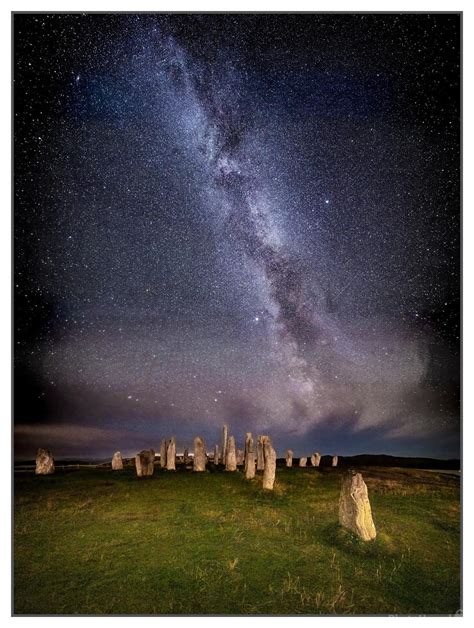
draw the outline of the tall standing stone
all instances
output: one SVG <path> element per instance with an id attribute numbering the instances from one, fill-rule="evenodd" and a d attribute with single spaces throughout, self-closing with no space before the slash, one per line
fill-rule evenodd
<path id="1" fill-rule="evenodd" d="M 374 524 L 369 500 L 367 487 L 363 479 L 362 474 L 350 469 L 343 479 L 340 496 L 339 507 L 339 521 L 342 526 L 350 530 L 359 536 L 362 540 L 367 541 L 375 539 L 376 535 L 376 529 Z"/>
<path id="2" fill-rule="evenodd" d="M 245 448 L 245 465 L 244 470 L 246 479 L 251 479 L 255 477 L 255 458 L 254 443 L 253 438 L 250 432 L 246 433 Z"/>
<path id="3" fill-rule="evenodd" d="M 264 459 L 263 487 L 263 489 L 269 490 L 273 490 L 275 478 L 276 466 L 276 453 L 274 449 L 271 444 L 270 439 L 266 439 L 263 445 Z"/>
<path id="4" fill-rule="evenodd" d="M 268 436 L 260 435 L 257 439 L 257 471 L 264 470 L 264 444 L 268 441 L 269 437 Z"/>
<path id="5" fill-rule="evenodd" d="M 242 466 L 244 463 L 244 451 L 238 448 L 236 454 L 237 466 Z"/>
<path id="6" fill-rule="evenodd" d="M 137 454 L 136 453 L 135 459 L 136 471 L 138 477 L 147 476 L 152 476 L 154 471 L 154 465 L 155 453 L 153 449 L 148 450 L 143 450 Z"/>
<path id="7" fill-rule="evenodd" d="M 291 468 L 293 463 L 293 451 L 291 450 L 287 450 L 286 455 L 286 467 Z"/>
<path id="8" fill-rule="evenodd" d="M 122 452 L 118 451 L 114 453 L 111 463 L 112 469 L 113 470 L 122 470 L 123 468 L 123 463 L 121 453 Z"/>
<path id="9" fill-rule="evenodd" d="M 228 432 L 228 426 L 224 423 L 222 430 L 222 447 L 221 445 L 222 464 L 226 465 L 227 454 Z"/>
<path id="10" fill-rule="evenodd" d="M 36 465 L 35 474 L 42 475 L 50 474 L 54 473 L 55 467 L 54 463 L 54 459 L 50 451 L 46 449 L 39 448 L 37 453 L 36 460 Z"/>
<path id="11" fill-rule="evenodd" d="M 338 463 L 338 456 L 333 456 L 332 459 L 332 467 L 337 467 Z"/>
<path id="12" fill-rule="evenodd" d="M 160 447 L 160 465 L 162 469 L 166 468 L 166 457 L 168 444 L 167 440 L 163 439 L 161 442 Z"/>
<path id="13" fill-rule="evenodd" d="M 172 470 L 176 470 L 176 440 L 174 437 L 169 440 L 167 445 L 166 460 L 166 468 L 168 471 Z"/>
<path id="14" fill-rule="evenodd" d="M 320 465 L 321 455 L 318 453 L 320 452 L 315 452 L 311 457 L 311 463 L 313 467 L 319 467 Z"/>
<path id="15" fill-rule="evenodd" d="M 213 461 L 216 466 L 219 462 L 219 448 L 217 444 L 214 447 L 214 456 Z"/>
<path id="16" fill-rule="evenodd" d="M 226 462 L 225 471 L 236 471 L 237 469 L 236 449 L 235 444 L 235 438 L 232 436 L 230 436 L 227 441 L 226 454 Z"/>
<path id="17" fill-rule="evenodd" d="M 307 457 L 300 457 L 299 462 L 299 467 L 306 467 L 307 461 Z"/>
<path id="18" fill-rule="evenodd" d="M 193 467 L 193 471 L 197 472 L 201 472 L 206 470 L 206 464 L 207 460 L 206 451 L 206 447 L 203 438 L 198 436 L 199 437 L 194 438 L 194 452 Z"/>

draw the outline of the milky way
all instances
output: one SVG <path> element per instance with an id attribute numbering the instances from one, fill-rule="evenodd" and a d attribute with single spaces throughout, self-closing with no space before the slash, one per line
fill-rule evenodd
<path id="1" fill-rule="evenodd" d="M 270 432 L 280 449 L 347 453 L 376 452 L 456 456 L 459 444 L 459 19 L 458 15 L 254 15 L 102 15 L 16 15 L 15 20 L 15 391 L 16 455 L 30 455 L 39 446 L 50 446 L 60 455 L 103 456 L 118 448 L 128 454 L 174 434 L 182 448 L 199 432 L 212 447 L 225 420 L 239 441 L 246 430 Z"/>

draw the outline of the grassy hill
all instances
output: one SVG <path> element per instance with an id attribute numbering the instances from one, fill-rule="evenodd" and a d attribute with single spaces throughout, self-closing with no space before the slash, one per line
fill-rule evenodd
<path id="1" fill-rule="evenodd" d="M 459 478 L 441 473 L 402 468 L 369 467 L 361 469 L 367 484 L 378 535 L 373 543 L 363 543 L 338 526 L 338 499 L 343 469 L 278 469 L 274 493 L 261 490 L 261 477 L 246 483 L 242 473 L 209 472 L 196 474 L 189 471 L 165 472 L 157 468 L 152 478 L 136 478 L 134 470 L 86 469 L 37 477 L 30 473 L 15 473 L 14 586 L 14 612 L 18 614 L 139 614 L 454 614 L 460 607 L 460 527 Z"/>

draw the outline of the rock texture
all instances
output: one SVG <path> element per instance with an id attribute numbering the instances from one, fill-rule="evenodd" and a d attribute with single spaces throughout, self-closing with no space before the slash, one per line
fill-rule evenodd
<path id="1" fill-rule="evenodd" d="M 300 457 L 299 462 L 299 467 L 306 467 L 307 461 L 307 457 Z"/>
<path id="2" fill-rule="evenodd" d="M 214 455 L 213 461 L 216 466 L 219 462 L 219 448 L 217 444 L 214 447 Z"/>
<path id="3" fill-rule="evenodd" d="M 226 462 L 225 471 L 237 471 L 237 463 L 235 442 L 235 438 L 232 436 L 230 436 L 227 441 L 226 454 Z"/>
<path id="4" fill-rule="evenodd" d="M 376 535 L 376 529 L 374 524 L 369 500 L 367 487 L 363 479 L 362 474 L 350 469 L 343 479 L 340 496 L 339 507 L 339 521 L 341 525 L 359 536 L 362 540 L 367 541 L 375 539 Z"/>
<path id="5" fill-rule="evenodd" d="M 257 471 L 261 471 L 264 470 L 264 444 L 269 440 L 269 436 L 261 435 L 257 439 Z"/>
<path id="6" fill-rule="evenodd" d="M 293 451 L 291 450 L 287 450 L 286 455 L 286 467 L 291 468 L 293 463 Z"/>
<path id="7" fill-rule="evenodd" d="M 160 447 L 160 465 L 162 469 L 166 468 L 166 458 L 168 443 L 164 438 L 161 442 Z"/>
<path id="8" fill-rule="evenodd" d="M 123 463 L 121 453 L 122 452 L 118 451 L 114 453 L 111 464 L 112 468 L 112 470 L 122 470 L 123 468 Z"/>
<path id="9" fill-rule="evenodd" d="M 169 440 L 167 444 L 166 461 L 166 469 L 170 471 L 171 470 L 176 470 L 176 440 L 174 437 Z"/>
<path id="10" fill-rule="evenodd" d="M 206 470 L 206 464 L 207 460 L 206 451 L 206 447 L 205 442 L 203 438 L 198 436 L 194 440 L 194 452 L 193 467 L 193 471 L 198 472 L 202 472 Z"/>
<path id="11" fill-rule="evenodd" d="M 237 461 L 237 466 L 242 466 L 244 463 L 244 451 L 240 449 L 237 449 L 236 457 Z"/>
<path id="12" fill-rule="evenodd" d="M 319 452 L 315 452 L 311 457 L 311 463 L 313 467 L 319 467 L 321 459 L 321 454 L 320 456 Z"/>
<path id="13" fill-rule="evenodd" d="M 148 450 L 143 450 L 137 454 L 136 453 L 135 459 L 136 471 L 138 477 L 147 476 L 152 476 L 154 471 L 154 467 L 155 453 L 153 449 Z"/>
<path id="14" fill-rule="evenodd" d="M 189 457 L 189 452 L 187 448 L 185 448 L 183 454 L 183 461 L 184 465 L 186 465 L 190 464 L 191 460 L 190 455 Z"/>
<path id="15" fill-rule="evenodd" d="M 228 432 L 228 428 L 226 424 L 224 424 L 222 430 L 222 435 L 221 456 L 221 460 L 222 464 L 226 465 L 227 454 Z"/>
<path id="16" fill-rule="evenodd" d="M 245 446 L 245 457 L 244 470 L 246 479 L 251 479 L 255 477 L 255 458 L 254 443 L 253 438 L 251 432 L 246 433 Z"/>
<path id="17" fill-rule="evenodd" d="M 333 456 L 332 459 L 332 467 L 337 467 L 338 463 L 338 456 Z"/>
<path id="18" fill-rule="evenodd" d="M 273 490 L 274 486 L 276 469 L 276 453 L 274 449 L 271 444 L 270 440 L 267 436 L 267 438 L 263 444 L 264 462 L 263 485 L 263 489 L 269 490 Z"/>
<path id="19" fill-rule="evenodd" d="M 53 474 L 55 469 L 54 459 L 50 451 L 46 449 L 39 448 L 37 453 L 36 460 L 36 466 L 35 473 L 40 475 Z"/>

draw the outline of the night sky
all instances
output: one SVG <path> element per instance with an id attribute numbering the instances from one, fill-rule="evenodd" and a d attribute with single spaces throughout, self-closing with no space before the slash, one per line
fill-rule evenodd
<path id="1" fill-rule="evenodd" d="M 14 147 L 15 169 L 14 240 L 15 456 L 31 457 L 39 446 L 51 448 L 55 456 L 108 457 L 119 448 L 126 456 L 175 434 L 180 450 L 201 434 L 211 450 L 225 421 L 241 447 L 246 430 L 272 435 L 279 456 L 290 446 L 297 455 L 375 453 L 452 457 L 459 456 L 459 392 L 460 203 L 459 164 L 460 16 L 455 14 L 322 15 L 66 15 L 18 14 L 14 16 Z"/>

